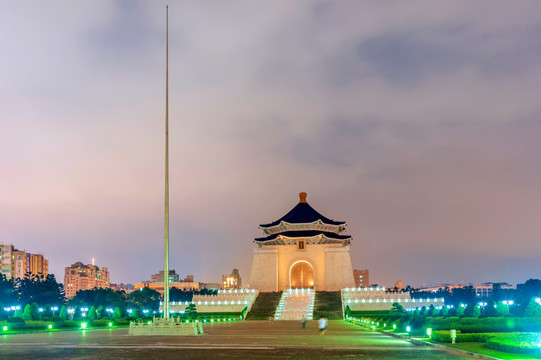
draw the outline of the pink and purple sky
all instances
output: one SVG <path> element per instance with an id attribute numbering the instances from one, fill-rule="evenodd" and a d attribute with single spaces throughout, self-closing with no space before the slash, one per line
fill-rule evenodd
<path id="1" fill-rule="evenodd" d="M 299 191 L 307 191 L 309 204 L 328 217 L 348 222 L 353 267 L 371 269 L 371 282 L 391 287 L 397 279 L 416 286 L 446 282 L 522 281 L 541 276 L 541 5 L 539 1 L 470 1 L 436 2 L 430 1 L 329 2 L 321 1 L 169 1 L 170 34 L 171 266 L 182 276 L 193 273 L 198 281 L 215 282 L 236 266 L 247 285 L 252 259 L 253 238 L 263 236 L 257 225 L 279 219 L 297 203 Z M 63 281 L 63 268 L 79 260 L 109 267 L 112 283 L 144 281 L 163 267 L 163 178 L 165 66 L 165 1 L 5 1 L 0 4 L 0 241 L 47 256 L 51 272 Z"/>

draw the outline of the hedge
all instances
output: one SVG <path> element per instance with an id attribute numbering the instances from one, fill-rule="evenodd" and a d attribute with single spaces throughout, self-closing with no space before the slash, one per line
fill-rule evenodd
<path id="1" fill-rule="evenodd" d="M 468 333 L 462 334 L 464 333 L 457 332 L 455 342 L 460 343 L 469 342 L 473 342 L 484 343 L 493 338 L 497 337 L 500 333 Z M 437 331 L 432 331 L 432 338 L 433 340 L 445 343 L 451 343 L 452 341 L 449 330 L 441 330 Z"/>
<path id="2" fill-rule="evenodd" d="M 537 333 L 514 333 L 510 334 L 503 334 L 489 340 L 486 344 L 487 347 L 506 352 L 528 354 L 541 354 L 540 348 L 541 338 L 541 334 Z"/>
<path id="3" fill-rule="evenodd" d="M 429 318 L 427 322 L 427 327 L 430 327 L 434 330 L 446 330 L 455 329 L 460 331 L 463 333 L 477 333 L 500 332 L 515 332 L 520 331 L 525 332 L 532 331 L 536 331 L 541 328 L 541 318 L 518 318 L 514 317 L 484 318 L 461 318 L 455 317 L 443 318 L 439 317 L 437 318 Z"/>

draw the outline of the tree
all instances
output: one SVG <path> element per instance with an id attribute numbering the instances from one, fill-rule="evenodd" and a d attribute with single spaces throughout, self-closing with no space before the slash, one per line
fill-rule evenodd
<path id="1" fill-rule="evenodd" d="M 472 317 L 474 317 L 478 318 L 481 314 L 481 306 L 477 304 L 474 307 L 473 314 L 472 312 Z"/>
<path id="2" fill-rule="evenodd" d="M 66 320 L 68 319 L 68 315 L 66 306 L 64 305 L 63 305 L 60 310 L 59 316 L 62 320 Z"/>
<path id="3" fill-rule="evenodd" d="M 22 315 L 22 319 L 26 321 L 27 320 L 32 320 L 32 314 L 31 305 L 29 304 L 27 304 L 24 309 L 24 311 Z"/>
<path id="4" fill-rule="evenodd" d="M 17 300 L 14 283 L 13 279 L 8 279 L 4 274 L 0 274 L 0 298 L 5 306 L 13 306 Z"/>
<path id="5" fill-rule="evenodd" d="M 169 297 L 170 301 L 181 302 L 191 302 L 194 295 L 216 295 L 218 290 L 213 290 L 205 288 L 198 290 L 188 290 L 180 289 L 173 286 L 170 290 Z"/>
<path id="6" fill-rule="evenodd" d="M 132 308 L 136 308 L 140 310 L 158 311 L 159 307 L 160 297 L 161 297 L 160 293 L 155 290 L 148 288 L 141 288 L 141 290 L 134 291 L 127 295 L 127 299 L 126 299 L 128 307 Z"/>
<path id="7" fill-rule="evenodd" d="M 443 306 L 443 308 L 441 312 L 441 315 L 444 317 L 448 316 L 449 312 L 449 307 L 447 306 Z"/>
<path id="8" fill-rule="evenodd" d="M 498 301 L 496 304 L 496 315 L 499 316 L 504 316 L 509 314 L 509 310 L 508 305 L 504 304 L 503 303 L 502 301 Z"/>
<path id="9" fill-rule="evenodd" d="M 122 317 L 122 313 L 120 308 L 118 307 L 119 306 L 115 307 L 113 314 L 113 319 L 120 319 Z"/>
<path id="10" fill-rule="evenodd" d="M 88 290 L 82 290 L 78 291 L 74 297 L 69 300 L 69 304 L 72 306 L 86 307 L 95 306 L 95 307 L 104 306 L 105 308 L 124 307 L 125 305 L 125 300 L 119 292 L 115 292 L 113 289 L 107 288 L 95 288 Z"/>
<path id="11" fill-rule="evenodd" d="M 465 309 L 466 305 L 462 303 L 461 302 L 457 308 L 457 316 L 463 316 L 465 312 Z"/>
<path id="12" fill-rule="evenodd" d="M 64 288 L 63 284 L 59 284 L 53 274 L 48 274 L 43 281 L 37 282 L 37 290 L 39 291 L 39 295 L 37 297 L 38 303 L 43 305 L 48 304 L 52 305 L 57 306 L 64 304 L 65 300 L 65 295 Z"/>
<path id="13" fill-rule="evenodd" d="M 516 292 L 517 297 L 516 300 L 524 304 L 526 307 L 532 297 L 541 297 L 541 279 L 529 279 L 523 284 L 518 284 Z"/>
<path id="14" fill-rule="evenodd" d="M 490 298 L 487 302 L 487 304 L 484 309 L 484 314 L 488 317 L 494 317 L 497 315 L 496 308 L 496 303 L 491 299 Z"/>
<path id="15" fill-rule="evenodd" d="M 92 320 L 96 320 L 96 310 L 95 306 L 92 305 L 89 309 L 88 319 Z"/>
<path id="16" fill-rule="evenodd" d="M 392 308 L 391 311 L 394 312 L 400 313 L 402 314 L 406 313 L 406 312 L 403 306 L 397 302 L 396 302 L 392 304 Z"/>
<path id="17" fill-rule="evenodd" d="M 36 302 L 32 302 L 30 306 L 31 306 L 31 314 L 32 320 L 40 320 L 41 315 L 40 314 L 39 310 L 39 306 Z"/>
<path id="18" fill-rule="evenodd" d="M 57 283 L 54 275 L 50 274 L 44 278 L 42 274 L 34 275 L 27 273 L 24 278 L 16 279 L 14 285 L 18 297 L 18 301 L 22 303 L 28 303 L 35 302 L 43 306 L 48 305 L 62 305 L 65 300 L 64 289 L 62 284 Z"/>
<path id="19" fill-rule="evenodd" d="M 476 305 L 475 303 L 468 303 L 464 310 L 464 315 L 468 317 L 472 317 L 474 313 Z"/>
<path id="20" fill-rule="evenodd" d="M 525 315 L 528 317 L 541 317 L 541 304 L 536 301 L 537 298 L 533 297 L 529 302 L 525 310 Z"/>
<path id="21" fill-rule="evenodd" d="M 99 305 L 96 312 L 97 312 L 97 316 L 100 320 L 103 316 L 104 307 L 103 305 Z"/>
<path id="22" fill-rule="evenodd" d="M 197 311 L 196 306 L 194 303 L 190 303 L 185 309 L 185 313 L 184 314 L 186 318 L 186 319 L 193 320 L 197 317 Z"/>
<path id="23" fill-rule="evenodd" d="M 460 288 L 453 288 L 451 295 L 448 300 L 446 298 L 446 303 L 454 306 L 458 309 L 459 303 L 470 304 L 476 302 L 476 295 L 475 290 L 472 285 Z"/>

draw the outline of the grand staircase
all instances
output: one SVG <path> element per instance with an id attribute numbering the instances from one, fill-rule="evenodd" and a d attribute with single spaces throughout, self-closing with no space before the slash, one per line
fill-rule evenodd
<path id="1" fill-rule="evenodd" d="M 246 320 L 267 320 L 273 318 L 281 298 L 282 292 L 260 292 L 254 303 L 251 308 L 246 317 Z"/>
<path id="2" fill-rule="evenodd" d="M 275 320 L 302 320 L 303 318 L 309 320 L 313 319 L 315 291 L 312 289 L 290 289 L 283 292 L 274 316 Z"/>

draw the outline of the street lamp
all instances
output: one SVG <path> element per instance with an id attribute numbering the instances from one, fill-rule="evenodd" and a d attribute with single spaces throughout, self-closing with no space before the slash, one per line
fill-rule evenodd
<path id="1" fill-rule="evenodd" d="M 58 307 L 56 306 L 52 307 L 51 308 L 51 309 L 53 313 L 53 318 L 55 315 L 55 311 L 58 310 Z"/>
<path id="2" fill-rule="evenodd" d="M 484 314 L 484 307 L 488 304 L 485 302 L 479 302 L 478 304 L 481 310 L 481 313 Z"/>
<path id="3" fill-rule="evenodd" d="M 505 300 L 504 299 L 503 304 L 507 306 L 507 312 L 509 312 L 509 306 L 514 304 L 514 301 L 512 300 Z"/>

